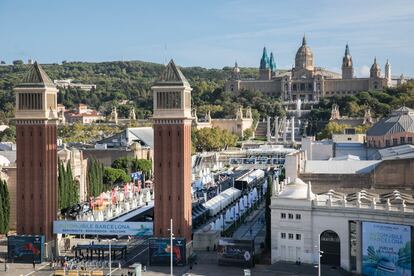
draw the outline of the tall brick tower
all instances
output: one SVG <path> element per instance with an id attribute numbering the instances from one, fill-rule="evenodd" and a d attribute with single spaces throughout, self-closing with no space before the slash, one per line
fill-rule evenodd
<path id="1" fill-rule="evenodd" d="M 53 222 L 56 218 L 58 209 L 57 200 L 57 132 L 56 128 L 57 118 L 57 88 L 36 61 L 30 68 L 28 73 L 23 79 L 21 84 L 17 85 L 14 90 L 16 94 L 16 108 L 15 117 L 16 125 L 17 159 L 17 234 L 45 235 L 45 241 L 51 241 L 53 237 Z"/>
<path id="2" fill-rule="evenodd" d="M 192 120 L 191 115 L 191 88 L 188 82 L 180 70 L 176 66 L 172 59 L 165 69 L 160 78 L 152 88 L 153 92 L 154 114 L 153 118 L 154 128 L 154 166 L 155 184 L 154 237 L 169 237 L 170 219 L 173 218 L 173 232 L 176 237 L 185 237 L 188 244 L 191 240 L 192 210 L 191 185 L 191 124 Z"/>

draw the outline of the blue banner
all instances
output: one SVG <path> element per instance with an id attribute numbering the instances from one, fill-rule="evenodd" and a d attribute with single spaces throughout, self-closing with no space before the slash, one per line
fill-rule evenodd
<path id="1" fill-rule="evenodd" d="M 53 230 L 55 234 L 62 234 L 85 235 L 107 235 L 130 236 L 149 236 L 153 235 L 153 222 L 133 222 L 91 221 L 71 221 L 59 220 L 53 222 Z"/>
<path id="2" fill-rule="evenodd" d="M 364 275 L 385 275 L 412 276 L 412 266 L 411 262 L 412 258 L 411 239 L 411 227 L 404 225 L 389 224 L 369 222 L 363 222 L 362 227 L 362 244 L 363 248 L 362 273 Z"/>

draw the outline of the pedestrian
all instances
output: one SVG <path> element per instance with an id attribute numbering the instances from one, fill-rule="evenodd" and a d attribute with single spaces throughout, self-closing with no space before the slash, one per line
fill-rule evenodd
<path id="1" fill-rule="evenodd" d="M 32 266 L 33 264 L 33 268 L 35 271 L 35 261 L 33 260 Z"/>

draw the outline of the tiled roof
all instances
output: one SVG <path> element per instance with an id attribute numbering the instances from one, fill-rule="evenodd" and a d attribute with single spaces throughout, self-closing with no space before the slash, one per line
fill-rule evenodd
<path id="1" fill-rule="evenodd" d="M 384 118 L 382 119 L 367 131 L 367 136 L 382 136 L 387 134 L 391 134 L 405 132 L 414 132 L 414 110 L 410 109 L 406 107 L 401 107 L 393 112 L 390 117 Z"/>
<path id="2" fill-rule="evenodd" d="M 31 66 L 30 66 L 29 70 L 25 76 L 23 78 L 21 82 L 17 87 L 32 87 L 32 86 L 36 87 L 40 86 L 41 87 L 55 87 L 54 83 L 51 80 L 41 66 L 36 62 Z"/>
<path id="3" fill-rule="evenodd" d="M 161 75 L 160 79 L 156 82 L 156 85 L 164 85 L 183 86 L 190 86 L 189 83 L 179 68 L 175 65 L 174 60 L 171 60 L 168 64 L 165 69 Z"/>

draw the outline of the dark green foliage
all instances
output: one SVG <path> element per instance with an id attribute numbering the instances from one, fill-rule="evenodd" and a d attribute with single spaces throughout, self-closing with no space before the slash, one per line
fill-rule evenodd
<path id="1" fill-rule="evenodd" d="M 88 172 L 87 176 L 88 186 L 88 195 L 91 196 L 97 196 L 101 193 L 105 191 L 109 188 L 104 186 L 103 178 L 104 174 L 104 166 L 95 159 L 94 158 L 90 158 L 88 162 Z"/>
<path id="2" fill-rule="evenodd" d="M 132 157 L 122 157 L 115 160 L 112 165 L 112 168 L 124 170 L 123 171 L 128 174 L 135 172 L 141 171 L 148 178 L 152 169 L 152 161 L 150 160 L 143 159 L 139 159 Z"/>
<path id="3" fill-rule="evenodd" d="M 313 109 L 310 113 L 308 127 L 306 131 L 308 135 L 314 135 L 319 138 L 323 138 L 322 130 L 324 129 L 329 120 L 332 104 L 337 103 L 339 106 L 341 116 L 356 117 L 363 117 L 365 109 L 369 106 L 372 116 L 378 118 L 389 115 L 391 111 L 404 105 L 411 108 L 414 108 L 414 82 L 410 81 L 408 83 L 395 88 L 388 88 L 383 91 L 364 91 L 352 96 L 338 97 L 336 96 L 329 98 L 322 99 Z"/>
<path id="4" fill-rule="evenodd" d="M 10 214 L 10 207 L 11 209 L 10 202 L 10 197 L 8 189 L 6 180 L 0 180 L 0 233 L 3 234 L 7 234 L 9 230 Z"/>
<path id="5" fill-rule="evenodd" d="M 77 182 L 73 178 L 72 170 L 70 164 L 69 160 L 65 169 L 63 162 L 59 162 L 58 173 L 59 171 L 58 182 L 58 205 L 60 209 L 63 209 L 74 205 L 79 202 L 79 186 Z"/>
<path id="6" fill-rule="evenodd" d="M 121 183 L 126 183 L 131 181 L 131 177 L 122 169 L 117 169 L 109 167 L 105 167 L 104 172 L 103 180 L 106 185 L 111 186 L 115 184 Z"/>

